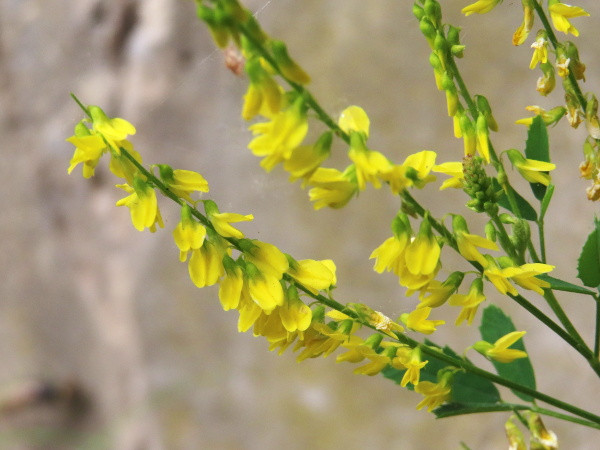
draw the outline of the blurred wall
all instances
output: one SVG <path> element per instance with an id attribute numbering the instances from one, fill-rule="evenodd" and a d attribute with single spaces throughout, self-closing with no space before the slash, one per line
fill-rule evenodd
<path id="1" fill-rule="evenodd" d="M 363 301 L 392 316 L 412 310 L 415 300 L 405 298 L 393 275 L 375 276 L 367 255 L 389 235 L 389 224 L 399 205 L 396 198 L 369 189 L 342 211 L 313 211 L 305 192 L 290 184 L 281 169 L 266 175 L 246 148 L 250 135 L 238 114 L 247 81 L 230 74 L 204 27 L 196 20 L 194 2 L 167 0 L 4 0 L 0 5 L 0 182 L 2 187 L 0 225 L 2 240 L 0 298 L 0 449 L 333 449 L 396 448 L 401 449 L 458 448 L 461 440 L 474 449 L 507 448 L 503 433 L 504 413 L 435 421 L 432 415 L 414 410 L 420 396 L 395 387 L 385 379 L 353 376 L 353 366 L 335 365 L 333 357 L 296 364 L 294 354 L 269 354 L 266 341 L 237 333 L 237 314 L 222 312 L 214 288 L 197 290 L 189 280 L 169 231 L 177 224 L 179 212 L 165 201 L 161 205 L 167 228 L 154 234 L 137 232 L 130 223 L 128 210 L 113 205 L 122 195 L 110 173 L 102 168 L 91 182 L 66 171 L 73 148 L 64 141 L 83 114 L 68 96 L 74 91 L 84 103 L 101 105 L 109 115 L 127 118 L 138 127 L 133 141 L 147 163 L 165 163 L 203 173 L 222 211 L 254 213 L 255 221 L 242 227 L 249 237 L 271 242 L 298 258 L 334 258 L 339 269 L 339 301 Z M 350 104 L 362 105 L 372 118 L 371 146 L 398 162 L 422 148 L 437 151 L 441 162 L 460 159 L 463 143 L 453 138 L 443 95 L 435 90 L 425 42 L 412 15 L 410 2 L 383 0 L 254 0 L 246 2 L 270 34 L 287 42 L 291 53 L 313 77 L 311 90 L 333 117 Z M 549 108 L 561 102 L 560 91 L 546 99 L 534 92 L 538 71 L 529 71 L 530 47 L 513 48 L 510 37 L 522 20 L 520 2 L 506 2 L 488 15 L 465 18 L 459 14 L 466 1 L 443 1 L 445 21 L 463 27 L 467 56 L 460 66 L 472 92 L 487 95 L 503 133 L 493 140 L 498 151 L 523 145 L 526 130 L 513 122 L 528 115 L 524 107 L 535 103 Z M 585 199 L 586 183 L 577 178 L 584 130 L 572 131 L 563 123 L 551 131 L 557 193 L 546 223 L 551 263 L 560 265 L 556 275 L 574 281 L 577 254 L 590 230 L 596 207 Z M 574 404 L 595 408 L 599 384 L 578 356 L 502 298 L 489 297 L 514 314 L 518 329 L 528 329 L 526 344 L 534 355 L 540 391 L 561 397 L 571 392 Z M 581 58 L 588 66 L 587 89 L 600 93 L 596 71 L 600 68 L 597 25 L 600 3 L 580 0 L 593 17 L 577 19 Z M 464 212 L 460 193 L 440 193 L 432 186 L 414 194 L 438 214 Z M 566 448 L 595 449 L 590 430 L 547 419 Z M 560 296 L 580 327 L 592 335 L 590 300 Z M 447 328 L 435 336 L 437 341 L 448 339 L 461 349 L 479 339 L 476 327 Z M 457 312 L 447 308 L 443 317 L 451 324 Z"/>

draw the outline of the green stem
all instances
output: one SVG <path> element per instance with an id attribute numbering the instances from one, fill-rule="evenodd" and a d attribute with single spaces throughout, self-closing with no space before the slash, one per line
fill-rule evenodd
<path id="1" fill-rule="evenodd" d="M 594 356 L 597 361 L 600 356 L 600 302 L 599 298 L 595 295 L 596 305 L 596 318 L 595 331 L 594 352 Z"/>
<path id="2" fill-rule="evenodd" d="M 583 339 L 574 326 L 561 306 L 555 296 L 553 291 L 550 289 L 546 289 L 544 292 L 544 297 L 566 331 L 576 340 L 583 346 L 588 350 L 589 350 Z"/>
<path id="3" fill-rule="evenodd" d="M 474 120 L 476 120 L 478 115 L 478 110 L 473 98 L 469 92 L 465 82 L 461 75 L 457 65 L 451 52 L 448 52 L 448 56 L 447 60 L 454 78 L 461 94 Z"/>

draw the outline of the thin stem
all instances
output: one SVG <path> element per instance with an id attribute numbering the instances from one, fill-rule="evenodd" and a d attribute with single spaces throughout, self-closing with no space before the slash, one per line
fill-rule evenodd
<path id="1" fill-rule="evenodd" d="M 596 304 L 596 318 L 595 331 L 594 352 L 594 356 L 597 361 L 600 356 L 600 302 L 597 296 L 595 296 Z"/>
<path id="2" fill-rule="evenodd" d="M 589 350 L 585 342 L 568 317 L 556 298 L 553 291 L 550 289 L 546 289 L 544 292 L 544 297 L 551 308 L 565 329 L 570 335 L 584 346 Z"/>

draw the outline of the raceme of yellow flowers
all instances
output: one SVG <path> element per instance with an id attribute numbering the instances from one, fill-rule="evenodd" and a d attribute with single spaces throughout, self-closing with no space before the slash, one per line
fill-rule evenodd
<path id="1" fill-rule="evenodd" d="M 378 189 L 385 187 L 404 204 L 391 223 L 391 236 L 369 254 L 377 273 L 392 272 L 409 296 L 416 294 L 418 301 L 413 310 L 394 320 L 360 302 L 344 305 L 334 300 L 333 291 L 337 283 L 334 261 L 297 260 L 271 244 L 248 238 L 236 225 L 253 219 L 252 215 L 220 211 L 216 202 L 201 197 L 210 191 L 208 181 L 198 173 L 157 164 L 146 167 L 128 137 L 135 134 L 135 126 L 122 118 L 109 118 L 99 106 L 81 106 L 87 117 L 75 126 L 74 135 L 66 140 L 76 147 L 68 169 L 69 174 L 81 163 L 85 179 L 92 177 L 103 155 L 109 158 L 109 170 L 124 182 L 116 185 L 128 194 L 116 203 L 129 209 L 134 228 L 154 232 L 163 226 L 157 193 L 180 205 L 181 219 L 172 232 L 182 262 L 186 262 L 192 282 L 199 288 L 219 284 L 218 296 L 223 310 L 238 310 L 238 330 L 266 338 L 270 349 L 282 353 L 291 346 L 300 360 L 329 355 L 341 348 L 337 362 L 363 363 L 354 372 L 372 376 L 392 367 L 405 372 L 398 384 L 410 386 L 425 397 L 416 407 L 433 410 L 452 399 L 452 384 L 459 367 L 447 367 L 437 372 L 437 382 L 420 380 L 421 370 L 429 363 L 427 347 L 405 337 L 412 333 L 431 335 L 447 321 L 437 318 L 440 306 L 458 307 L 454 323 L 472 325 L 480 305 L 486 301 L 485 290 L 493 286 L 500 294 L 517 297 L 525 290 L 542 295 L 551 284 L 539 277 L 555 267 L 544 262 L 526 262 L 530 234 L 526 220 L 497 212 L 502 189 L 510 194 L 504 165 L 509 163 L 525 181 L 545 187 L 551 186 L 552 162 L 528 158 L 515 148 L 496 155 L 489 134 L 499 130 L 485 96 L 467 96 L 454 59 L 462 57 L 466 47 L 459 42 L 459 28 L 442 24 L 440 4 L 432 0 L 422 0 L 412 7 L 432 51 L 429 57 L 437 88 L 446 94 L 448 116 L 454 121 L 454 137 L 464 139 L 463 159 L 436 164 L 437 154 L 427 149 L 408 155 L 400 164 L 369 146 L 370 118 L 360 106 L 348 106 L 335 121 L 326 114 L 305 86 L 311 81 L 309 75 L 291 58 L 284 43 L 268 37 L 254 17 L 235 0 L 197 1 L 197 16 L 206 23 L 218 47 L 239 50 L 249 84 L 241 105 L 241 117 L 251 122 L 249 148 L 267 172 L 279 166 L 306 188 L 314 209 L 342 208 L 368 186 Z M 583 147 L 586 160 L 581 167 L 582 175 L 594 182 L 587 195 L 594 200 L 600 198 L 600 158 L 596 139 L 600 138 L 600 122 L 597 117 L 598 102 L 592 94 L 583 99 L 572 81 L 585 79 L 577 48 L 570 42 L 558 45 L 556 52 L 548 48 L 555 40 L 547 30 L 539 30 L 532 46 L 533 54 L 529 67 L 543 71 L 536 89 L 545 97 L 556 87 L 555 72 L 564 81 L 566 105 L 547 111 L 535 106 L 528 107 L 547 124 L 555 124 L 565 115 L 573 128 L 585 121 L 590 136 Z M 470 231 L 464 216 L 449 213 L 450 228 L 413 202 L 409 189 L 422 189 L 436 181 L 435 172 L 450 176 L 438 188 L 463 189 L 469 196 L 468 208 L 491 216 L 484 236 Z M 508 364 L 528 354 L 512 347 L 526 332 L 514 330 L 491 342 L 483 339 L 470 347 L 492 361 Z M 550 0 L 548 6 L 554 28 L 564 34 L 580 34 L 568 19 L 588 15 L 583 9 Z M 445 248 L 458 253 L 474 267 L 472 271 L 454 271 L 444 279 L 438 279 Z M 535 0 L 523 0 L 524 20 L 513 36 L 515 46 L 525 42 L 534 25 Z M 348 165 L 340 169 L 326 165 L 336 138 L 345 144 Z M 502 0 L 480 0 L 461 10 L 466 15 L 491 12 Z M 324 127 L 313 142 L 306 142 L 315 120 Z M 497 180 L 487 174 L 491 166 L 498 172 Z M 514 229 L 510 237 L 503 229 L 508 223 Z M 532 127 L 534 118 L 518 121 Z"/>

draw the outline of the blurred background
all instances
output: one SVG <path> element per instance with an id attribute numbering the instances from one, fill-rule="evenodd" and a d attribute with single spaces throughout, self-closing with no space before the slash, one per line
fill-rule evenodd
<path id="1" fill-rule="evenodd" d="M 161 202 L 166 227 L 154 234 L 135 231 L 126 208 L 114 207 L 123 194 L 105 167 L 91 180 L 82 179 L 80 168 L 66 175 L 73 148 L 65 141 L 83 114 L 69 96 L 72 91 L 86 104 L 98 104 L 110 115 L 126 118 L 138 128 L 132 140 L 147 163 L 162 163 L 203 173 L 211 185 L 210 195 L 224 211 L 255 214 L 255 221 L 241 226 L 247 236 L 272 243 L 297 258 L 334 259 L 338 268 L 338 301 L 362 301 L 393 317 L 412 310 L 416 299 L 405 297 L 393 274 L 376 275 L 367 256 L 390 235 L 389 225 L 399 206 L 398 198 L 369 188 L 341 211 L 313 211 L 306 192 L 287 182 L 287 175 L 279 168 L 267 176 L 247 149 L 250 135 L 239 114 L 247 81 L 232 74 L 195 13 L 194 2 L 178 0 L 3 0 L 0 4 L 0 187 L 1 274 L 0 297 L 0 449 L 291 449 L 459 449 L 461 441 L 473 449 L 507 448 L 503 427 L 507 414 L 492 414 L 441 420 L 415 408 L 421 396 L 397 387 L 383 378 L 352 375 L 353 365 L 335 364 L 334 357 L 297 363 L 292 352 L 279 356 L 267 351 L 267 341 L 237 332 L 237 313 L 221 311 L 215 288 L 195 289 L 169 232 L 178 223 L 179 209 Z M 334 118 L 348 105 L 360 104 L 372 118 L 370 145 L 398 163 L 408 155 L 426 148 L 438 152 L 440 162 L 459 160 L 463 143 L 453 137 L 451 120 L 447 118 L 444 93 L 436 92 L 426 43 L 411 12 L 412 3 L 387 0 L 247 0 L 268 33 L 287 42 L 291 55 L 314 77 L 310 89 Z M 528 70 L 534 31 L 525 45 L 513 48 L 510 37 L 522 20 L 521 2 L 508 0 L 487 15 L 463 17 L 459 12 L 469 1 L 443 1 L 444 21 L 464 27 L 463 40 L 468 49 L 460 67 L 472 93 L 487 95 L 502 133 L 492 139 L 497 151 L 523 147 L 527 130 L 513 121 L 528 116 L 525 105 L 555 106 L 562 103 L 561 89 L 545 99 L 534 90 L 539 71 Z M 590 229 L 598 206 L 587 201 L 578 169 L 585 132 L 560 124 L 550 131 L 557 191 L 546 221 L 549 263 L 558 265 L 556 276 L 576 283 L 576 259 Z M 511 313 L 517 328 L 529 331 L 525 341 L 537 371 L 539 390 L 597 412 L 599 383 L 579 356 L 503 298 L 488 290 L 489 300 Z M 584 89 L 599 93 L 598 2 L 578 1 L 593 17 L 573 20 L 582 36 L 575 40 L 589 72 Z M 558 433 L 562 449 L 597 449 L 595 431 L 546 418 L 546 424 Z M 463 195 L 430 187 L 413 194 L 437 214 L 465 212 Z M 590 341 L 593 333 L 591 299 L 561 295 L 560 300 Z M 458 352 L 479 339 L 477 327 L 442 327 L 434 340 L 451 342 Z M 446 306 L 434 316 L 453 324 L 458 311 Z M 541 298 L 532 293 L 528 297 L 546 311 Z M 439 278 L 455 269 L 447 263 Z"/>

